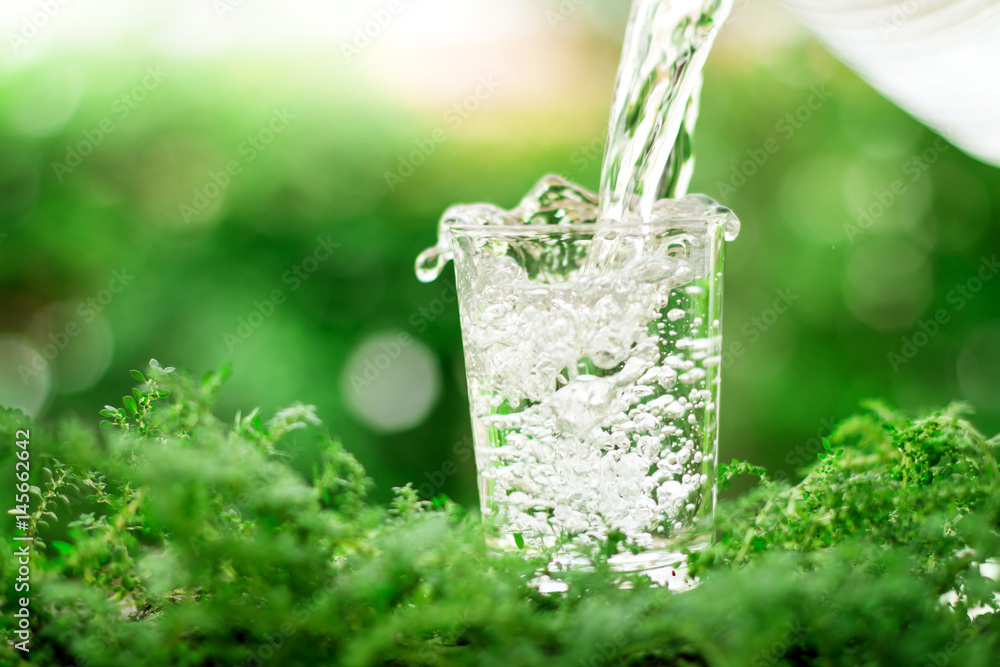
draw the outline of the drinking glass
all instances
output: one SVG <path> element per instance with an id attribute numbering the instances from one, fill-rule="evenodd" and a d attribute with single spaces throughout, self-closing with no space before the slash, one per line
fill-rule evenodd
<path id="1" fill-rule="evenodd" d="M 721 356 L 723 262 L 725 241 L 735 238 L 739 224 L 731 212 L 702 197 L 687 216 L 674 207 L 659 210 L 648 223 L 515 225 L 485 224 L 451 226 L 482 511 L 490 526 L 489 543 L 497 549 L 551 550 L 572 559 L 612 539 L 621 549 L 610 561 L 620 570 L 654 572 L 677 562 L 679 539 L 695 547 L 708 541 L 708 524 L 715 508 Z"/>

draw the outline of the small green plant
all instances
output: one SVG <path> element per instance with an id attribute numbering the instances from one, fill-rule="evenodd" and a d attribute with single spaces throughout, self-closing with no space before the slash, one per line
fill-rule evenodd
<path id="1" fill-rule="evenodd" d="M 226 370 L 195 379 L 153 362 L 121 407 L 105 407 L 103 436 L 78 423 L 31 427 L 32 469 L 40 472 L 32 490 L 31 525 L 39 539 L 32 554 L 30 655 L 9 646 L 15 624 L 10 614 L 18 565 L 11 539 L 0 540 L 0 664 L 72 667 L 196 666 L 539 665 L 995 665 L 1000 646 L 996 596 L 1000 588 L 988 569 L 1000 556 L 1000 442 L 982 437 L 958 406 L 915 420 L 876 404 L 839 425 L 799 485 L 770 481 L 761 468 L 736 461 L 719 473 L 724 486 L 738 473 L 759 476 L 763 483 L 737 501 L 720 505 L 713 545 L 689 555 L 689 568 L 703 583 L 681 595 L 653 587 L 643 576 L 613 577 L 605 568 L 565 573 L 566 593 L 543 596 L 528 583 L 546 563 L 520 554 L 488 556 L 479 520 L 446 501 L 421 499 L 411 486 L 401 487 L 389 508 L 367 501 L 371 483 L 355 459 L 324 432 L 312 407 L 297 404 L 265 420 L 256 410 L 223 423 L 211 411 Z M 14 433 L 29 426 L 22 414 L 5 410 L 0 413 L 0 461 L 12 472 Z M 619 548 L 609 541 L 605 556 Z"/>

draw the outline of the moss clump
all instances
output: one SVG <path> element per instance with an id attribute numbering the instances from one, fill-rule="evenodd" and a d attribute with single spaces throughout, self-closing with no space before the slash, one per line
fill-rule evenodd
<path id="1" fill-rule="evenodd" d="M 74 423 L 30 429 L 34 482 L 31 520 L 39 538 L 32 565 L 32 652 L 26 656 L 10 647 L 17 564 L 11 539 L 0 540 L 1 633 L 0 664 L 97 667 L 247 665 L 697 665 L 995 665 L 1000 649 L 1000 629 L 994 598 L 999 586 L 979 566 L 1000 557 L 1000 484 L 995 441 L 986 441 L 955 407 L 914 421 L 877 405 L 843 423 L 827 440 L 826 451 L 798 485 L 772 482 L 758 469 L 742 463 L 723 470 L 723 482 L 744 471 L 764 478 L 753 492 L 720 508 L 714 545 L 689 558 L 703 585 L 681 596 L 651 587 L 639 576 L 626 591 L 603 569 L 567 574 L 568 593 L 543 597 L 525 583 L 541 564 L 513 555 L 488 559 L 477 518 L 446 502 L 428 503 L 405 487 L 389 509 L 367 502 L 370 481 L 353 457 L 323 432 L 311 407 L 297 405 L 265 421 L 255 411 L 224 424 L 210 412 L 224 372 L 196 380 L 154 363 L 121 408 L 105 408 L 106 438 Z M 13 472 L 15 432 L 28 426 L 23 414 L 0 411 L 0 460 Z"/>

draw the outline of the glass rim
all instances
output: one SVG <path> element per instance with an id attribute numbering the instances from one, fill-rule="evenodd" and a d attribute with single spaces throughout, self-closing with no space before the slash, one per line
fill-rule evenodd
<path id="1" fill-rule="evenodd" d="M 530 237 L 549 235 L 555 233 L 574 233 L 584 236 L 595 236 L 602 232 L 612 231 L 644 233 L 700 228 L 704 228 L 707 232 L 711 225 L 724 230 L 729 221 L 735 218 L 730 214 L 720 214 L 698 217 L 661 218 L 646 223 L 641 221 L 608 223 L 597 222 L 577 223 L 564 223 L 540 225 L 521 224 L 517 225 L 492 225 L 458 224 L 450 225 L 449 230 L 454 234 L 468 236 L 497 236 Z"/>

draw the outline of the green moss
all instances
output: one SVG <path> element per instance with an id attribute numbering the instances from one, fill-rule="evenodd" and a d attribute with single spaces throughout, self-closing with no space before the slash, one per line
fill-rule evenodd
<path id="1" fill-rule="evenodd" d="M 35 639 L 29 659 L 9 647 L 17 563 L 12 540 L 0 540 L 2 591 L 0 664 L 108 667 L 146 665 L 732 665 L 993 665 L 1000 646 L 1000 622 L 992 612 L 970 619 L 969 608 L 995 609 L 998 584 L 980 574 L 980 564 L 1000 556 L 1000 474 L 996 462 L 997 441 L 986 441 L 956 406 L 914 421 L 876 404 L 840 425 L 828 439 L 822 456 L 797 485 L 770 481 L 760 468 L 738 463 L 721 471 L 723 484 L 740 472 L 760 475 L 764 481 L 746 496 L 719 508 L 714 545 L 689 557 L 703 585 L 688 593 L 673 595 L 635 576 L 626 590 L 604 568 L 567 574 L 568 592 L 544 597 L 526 583 L 542 564 L 514 555 L 488 557 L 479 520 L 447 502 L 420 500 L 411 487 L 400 488 L 390 508 L 367 501 L 371 483 L 358 463 L 339 443 L 324 435 L 311 407 L 298 405 L 265 420 L 255 411 L 224 424 L 210 411 L 225 372 L 194 379 L 153 364 L 123 408 L 106 407 L 104 438 L 78 423 L 31 427 L 32 468 L 36 471 L 31 518 L 40 539 L 33 560 L 31 611 Z M 0 412 L 0 458 L 12 472 L 14 433 L 29 425 L 20 413 Z M 300 471 L 293 432 L 314 431 L 323 453 L 307 474 Z M 953 605 L 941 600 L 957 591 Z"/>

